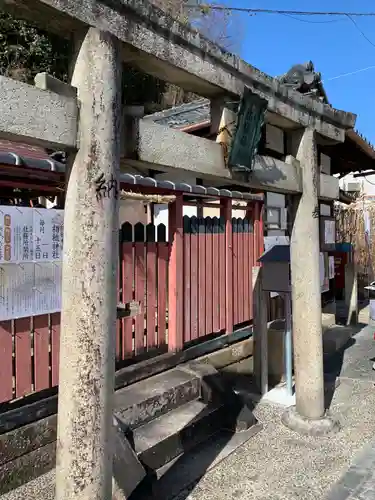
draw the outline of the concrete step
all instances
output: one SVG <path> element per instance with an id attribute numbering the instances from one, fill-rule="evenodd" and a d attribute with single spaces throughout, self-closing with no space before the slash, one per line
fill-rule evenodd
<path id="1" fill-rule="evenodd" d="M 201 386 L 201 382 L 198 376 L 179 369 L 174 369 L 120 390 L 115 393 L 115 407 L 114 414 L 124 428 L 134 429 L 168 412 L 200 397 Z"/>
<path id="2" fill-rule="evenodd" d="M 163 466 L 178 456 L 190 450 L 198 444 L 204 441 L 219 431 L 226 427 L 226 418 L 228 414 L 228 410 L 222 405 L 208 405 L 201 401 L 196 400 L 188 403 L 136 429 L 133 436 L 135 449 L 138 455 L 139 460 L 149 469 L 156 470 Z"/>

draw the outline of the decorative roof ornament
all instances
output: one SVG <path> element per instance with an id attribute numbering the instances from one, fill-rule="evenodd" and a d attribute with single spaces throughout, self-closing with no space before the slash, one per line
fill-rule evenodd
<path id="1" fill-rule="evenodd" d="M 300 92 L 302 94 L 307 95 L 326 104 L 329 104 L 328 98 L 324 89 L 321 77 L 321 73 L 315 72 L 313 61 L 308 61 L 310 62 L 295 65 L 286 73 L 277 78 L 281 84 L 291 88 L 296 91 Z"/>

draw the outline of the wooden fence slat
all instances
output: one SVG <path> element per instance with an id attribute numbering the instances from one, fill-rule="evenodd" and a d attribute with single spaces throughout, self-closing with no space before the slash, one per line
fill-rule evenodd
<path id="1" fill-rule="evenodd" d="M 238 235 L 238 323 L 243 323 L 244 319 L 244 302 L 245 298 L 244 275 L 244 240 L 243 219 L 237 219 Z"/>
<path id="2" fill-rule="evenodd" d="M 61 313 L 55 313 L 51 315 L 51 363 L 52 387 L 57 386 L 59 379 L 59 363 L 60 341 L 60 335 Z"/>
<path id="3" fill-rule="evenodd" d="M 244 306 L 243 321 L 246 322 L 250 320 L 250 302 L 251 298 L 250 277 L 249 273 L 251 257 L 250 238 L 249 239 L 250 232 L 250 228 L 249 221 L 245 219 L 243 224 L 244 226 L 244 274 Z"/>
<path id="4" fill-rule="evenodd" d="M 147 348 L 152 348 L 156 346 L 156 309 L 157 305 L 156 300 L 156 265 L 157 259 L 155 237 L 155 227 L 152 223 L 147 226 L 146 262 L 147 269 L 146 280 L 147 280 L 146 287 L 147 294 L 146 313 L 146 336 Z"/>
<path id="5" fill-rule="evenodd" d="M 135 353 L 138 354 L 144 349 L 144 331 L 145 295 L 145 268 L 146 266 L 144 253 L 145 247 L 144 243 L 135 242 L 135 300 L 140 303 L 140 313 L 135 318 Z"/>
<path id="6" fill-rule="evenodd" d="M 49 315 L 38 315 L 33 318 L 34 326 L 33 331 L 34 329 L 34 391 L 40 391 L 49 388 L 49 345 L 50 341 L 49 336 Z"/>
<path id="7" fill-rule="evenodd" d="M 117 299 L 118 303 L 122 303 L 122 285 L 121 287 L 122 279 L 122 250 L 121 245 L 122 247 L 122 243 L 120 240 L 119 245 L 119 258 L 117 274 Z M 122 345 L 121 347 L 122 341 L 122 323 L 120 319 L 116 319 L 116 347 L 115 356 L 116 362 L 122 359 L 121 353 Z"/>
<path id="8" fill-rule="evenodd" d="M 238 236 L 237 219 L 233 218 L 232 217 L 233 239 L 232 245 L 233 247 L 233 317 L 234 325 L 239 324 L 239 299 L 238 268 L 239 264 L 238 262 L 239 258 L 238 251 Z"/>
<path id="9" fill-rule="evenodd" d="M 32 392 L 32 375 L 31 350 L 30 317 L 14 320 L 15 342 L 15 350 L 16 382 L 16 398 L 21 397 Z"/>
<path id="10" fill-rule="evenodd" d="M 198 300 L 199 304 L 198 309 L 199 309 L 198 316 L 198 336 L 201 337 L 206 335 L 206 283 L 205 264 L 206 266 L 205 257 L 205 249 L 206 245 L 205 228 L 204 219 L 200 218 L 198 222 L 198 287 L 199 293 Z"/>
<path id="11" fill-rule="evenodd" d="M 226 326 L 226 254 L 225 225 L 225 221 L 224 217 L 220 217 L 220 223 L 218 239 L 219 241 L 219 300 L 220 303 L 219 310 L 220 315 L 219 324 L 220 330 L 225 330 Z"/>
<path id="12" fill-rule="evenodd" d="M 198 322 L 199 314 L 199 286 L 198 279 L 199 273 L 198 269 L 199 265 L 199 253 L 198 249 L 199 241 L 198 229 L 199 229 L 197 217 L 192 217 L 190 221 L 191 226 L 190 247 L 191 273 L 191 284 L 190 282 L 191 289 L 190 302 L 191 310 L 190 314 L 191 322 L 190 340 L 196 340 L 199 335 L 199 326 Z"/>
<path id="13" fill-rule="evenodd" d="M 213 283 L 213 295 L 212 299 L 213 307 L 213 332 L 219 332 L 221 328 L 220 327 L 220 302 L 219 298 L 220 288 L 224 285 L 220 280 L 220 275 L 219 270 L 220 266 L 219 243 L 219 219 L 215 217 L 212 222 L 212 227 L 213 231 L 212 238 L 212 253 L 213 273 L 212 277 Z"/>
<path id="14" fill-rule="evenodd" d="M 158 346 L 165 345 L 166 341 L 167 295 L 168 291 L 167 278 L 167 272 L 169 256 L 169 244 L 165 242 L 158 242 L 157 247 L 157 338 Z"/>
<path id="15" fill-rule="evenodd" d="M 0 403 L 10 401 L 13 397 L 13 381 L 12 377 L 13 373 L 12 364 L 12 352 L 13 348 L 12 333 L 12 321 L 4 321 L 0 323 Z"/>
<path id="16" fill-rule="evenodd" d="M 183 317 L 184 306 L 183 295 L 183 222 L 183 194 L 177 194 L 174 202 L 169 205 L 168 210 L 168 215 L 170 251 L 168 267 L 168 348 L 169 352 L 176 352 L 183 349 L 183 330 L 184 326 Z"/>
<path id="17" fill-rule="evenodd" d="M 225 199 L 221 210 L 221 214 L 224 218 L 225 230 L 225 297 L 226 319 L 226 326 L 225 324 L 226 333 L 229 334 L 233 332 L 234 320 L 234 312 L 233 305 L 235 300 L 233 283 L 234 275 L 233 239 L 232 216 L 232 199 Z"/>
<path id="18" fill-rule="evenodd" d="M 122 299 L 125 304 L 133 300 L 133 242 L 124 242 L 122 245 Z M 122 319 L 122 359 L 130 358 L 133 352 L 133 317 L 126 317 Z"/>
<path id="19" fill-rule="evenodd" d="M 254 319 L 254 311 L 253 306 L 254 302 L 253 297 L 253 268 L 256 264 L 255 265 L 254 252 L 254 236 L 253 227 L 252 225 L 249 235 L 249 241 L 250 263 L 250 267 L 249 271 L 250 279 L 250 294 L 251 292 L 250 301 L 250 319 Z"/>
<path id="20" fill-rule="evenodd" d="M 183 231 L 184 245 L 183 255 L 184 277 L 184 342 L 190 342 L 191 338 L 191 251 L 190 253 L 191 245 L 191 224 L 190 217 L 184 216 L 183 226 L 184 232 Z"/>
<path id="21" fill-rule="evenodd" d="M 206 274 L 206 290 L 205 294 L 206 298 L 206 335 L 212 334 L 213 330 L 213 258 L 213 242 L 212 225 L 212 221 L 210 217 L 205 218 L 206 234 L 206 246 L 205 250 L 206 258 L 205 268 Z"/>

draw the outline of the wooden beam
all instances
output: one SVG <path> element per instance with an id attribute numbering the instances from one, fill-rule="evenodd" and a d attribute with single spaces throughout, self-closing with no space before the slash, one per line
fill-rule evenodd
<path id="1" fill-rule="evenodd" d="M 0 138 L 15 141 L 21 141 L 40 146 L 50 148 L 75 149 L 77 144 L 77 135 L 78 113 L 77 100 L 73 97 L 62 95 L 35 87 L 0 75 L 0 92 L 1 102 L 0 125 Z"/>

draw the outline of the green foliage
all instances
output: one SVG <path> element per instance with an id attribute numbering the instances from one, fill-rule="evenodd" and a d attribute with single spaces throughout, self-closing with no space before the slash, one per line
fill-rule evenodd
<path id="1" fill-rule="evenodd" d="M 69 42 L 51 34 L 31 26 L 27 22 L 14 19 L 13 17 L 0 11 L 0 74 L 30 83 L 38 72 L 45 71 L 54 76 L 64 81 L 67 80 L 69 60 L 71 55 L 71 46 Z"/>

